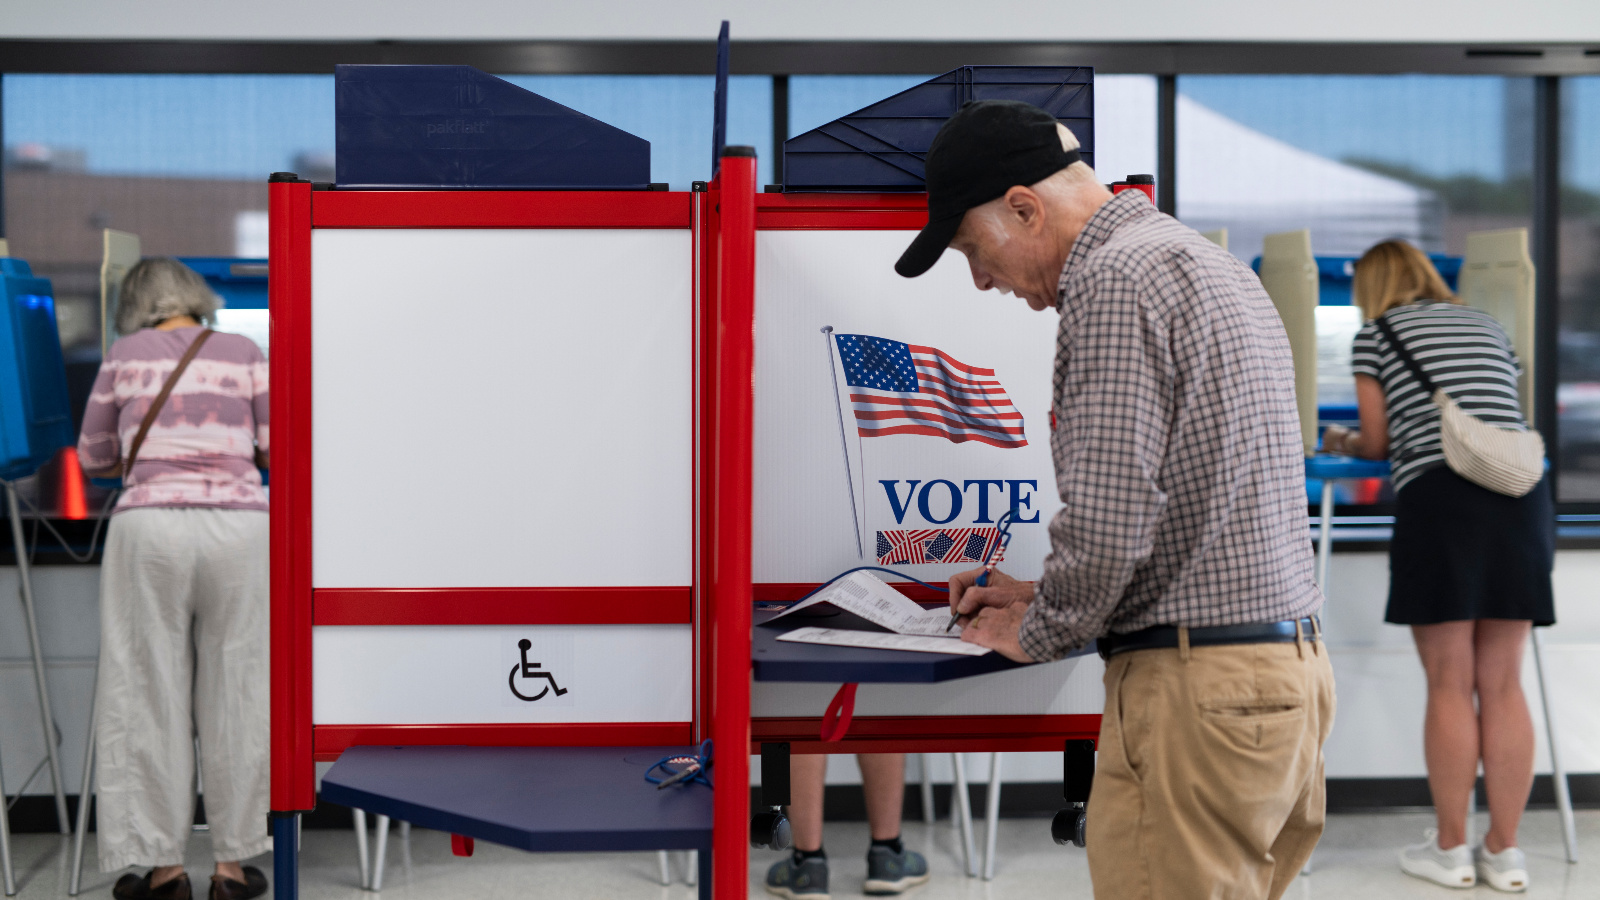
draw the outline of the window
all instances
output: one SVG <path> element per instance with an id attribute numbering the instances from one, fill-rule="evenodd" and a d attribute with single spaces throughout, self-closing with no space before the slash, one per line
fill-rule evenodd
<path id="1" fill-rule="evenodd" d="M 110 227 L 139 234 L 145 255 L 263 256 L 267 174 L 278 169 L 331 178 L 334 138 L 332 78 L 328 76 L 63 75 L 9 75 L 4 78 L 5 220 L 12 255 L 27 260 L 38 274 L 52 279 L 57 298 L 58 322 L 69 363 L 99 360 L 98 281 L 103 229 Z"/>
<path id="2" fill-rule="evenodd" d="M 266 256 L 266 176 L 273 171 L 294 171 L 315 181 L 334 180 L 334 79 L 330 76 L 232 75 L 7 75 L 3 81 L 6 229 L 12 252 L 54 283 L 62 339 L 71 359 L 98 360 L 98 275 L 103 229 L 110 227 L 140 235 L 144 255 Z M 508 80 L 652 141 L 652 177 L 682 191 L 711 175 L 713 80 L 710 76 L 514 76 Z M 771 172 L 771 79 L 760 75 L 730 78 L 728 142 L 756 145 L 764 174 Z"/>
<path id="3" fill-rule="evenodd" d="M 1563 501 L 1600 501 L 1600 154 L 1593 149 L 1600 140 L 1600 77 L 1568 78 L 1561 83 L 1563 124 L 1561 173 L 1562 179 L 1562 218 L 1560 232 L 1558 411 L 1559 473 L 1558 498 Z"/>
<path id="4" fill-rule="evenodd" d="M 614 76 L 542 75 L 538 76 L 504 76 L 509 81 L 651 142 L 652 181 L 667 182 L 674 191 L 688 191 L 692 182 L 711 178 L 714 83 L 712 76 Z M 759 185 L 770 181 L 772 169 L 772 81 L 768 76 L 734 76 L 729 79 L 726 144 L 756 147 Z"/>
<path id="5" fill-rule="evenodd" d="M 1430 252 L 1461 253 L 1467 232 L 1529 225 L 1531 204 L 1533 80 L 1492 76 L 1183 76 L 1179 81 L 1177 140 L 1179 217 L 1199 230 L 1228 227 L 1231 249 L 1246 261 L 1259 255 L 1263 234 L 1309 228 L 1318 255 L 1356 255 L 1384 238 L 1405 237 Z"/>

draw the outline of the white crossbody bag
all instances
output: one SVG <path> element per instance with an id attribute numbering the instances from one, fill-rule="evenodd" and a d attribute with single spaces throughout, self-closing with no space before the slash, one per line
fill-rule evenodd
<path id="1" fill-rule="evenodd" d="M 1537 485 L 1544 473 L 1545 447 L 1540 432 L 1500 427 L 1483 421 L 1461 409 L 1454 399 L 1435 385 L 1401 342 L 1388 322 L 1380 316 L 1375 322 L 1405 365 L 1441 411 L 1441 442 L 1448 467 L 1464 478 L 1487 489 L 1512 497 L 1523 497 Z"/>

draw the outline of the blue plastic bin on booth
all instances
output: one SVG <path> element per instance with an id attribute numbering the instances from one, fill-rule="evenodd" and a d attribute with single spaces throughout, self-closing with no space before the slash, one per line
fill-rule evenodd
<path id="1" fill-rule="evenodd" d="M 475 189 L 646 190 L 650 188 L 650 143 L 645 140 L 472 67 L 461 65 L 338 65 L 335 72 L 336 132 L 336 184 L 343 189 Z"/>
<path id="2" fill-rule="evenodd" d="M 0 477 L 11 479 L 31 475 L 61 448 L 75 443 L 51 281 L 33 276 L 30 266 L 20 259 L 0 258 L 0 286 L 6 313 L 0 317 Z"/>

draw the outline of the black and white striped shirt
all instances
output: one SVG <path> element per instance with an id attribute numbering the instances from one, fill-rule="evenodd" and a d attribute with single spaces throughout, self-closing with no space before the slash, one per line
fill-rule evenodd
<path id="1" fill-rule="evenodd" d="M 1390 309 L 1383 317 L 1429 378 L 1455 400 L 1464 411 L 1488 423 L 1503 427 L 1526 428 L 1517 391 L 1521 368 L 1504 330 L 1492 314 L 1450 302 L 1419 301 Z M 1397 492 L 1421 473 L 1445 464 L 1440 435 L 1440 411 L 1372 321 L 1359 331 L 1354 341 L 1352 364 L 1354 374 L 1371 376 L 1381 383 L 1386 397 L 1392 479 Z"/>

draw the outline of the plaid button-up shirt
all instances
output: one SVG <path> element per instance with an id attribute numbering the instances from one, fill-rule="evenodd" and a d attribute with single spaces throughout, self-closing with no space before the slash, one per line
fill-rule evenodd
<path id="1" fill-rule="evenodd" d="M 1311 615 L 1323 601 L 1314 579 L 1293 368 L 1287 336 L 1271 301 L 1250 269 L 1194 231 L 1154 209 L 1141 191 L 1122 191 L 1095 213 L 1074 243 L 1060 276 L 1051 443 L 1062 508 L 1048 524 L 1052 548 L 1020 632 L 1021 647 L 1037 660 L 1053 660 L 1107 632 L 1126 633 L 1157 625 L 1209 626 L 1280 621 Z"/>

